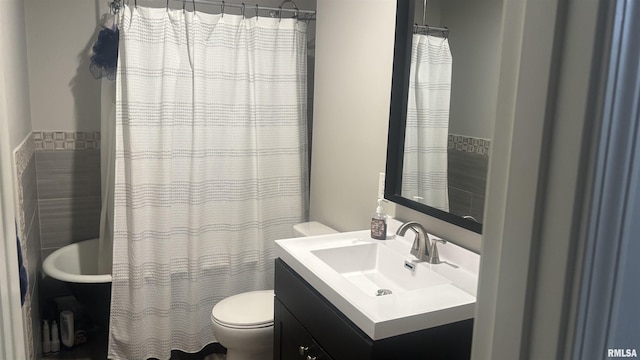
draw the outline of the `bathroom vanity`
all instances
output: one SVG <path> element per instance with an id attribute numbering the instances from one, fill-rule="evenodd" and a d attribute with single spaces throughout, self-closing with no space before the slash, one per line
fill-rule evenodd
<path id="1" fill-rule="evenodd" d="M 372 240 L 366 231 L 303 238 L 278 240 L 275 281 L 274 359 L 335 359 L 468 359 L 470 355 L 477 274 L 451 262 L 432 266 L 413 259 L 409 254 L 411 239 L 400 238 L 384 241 Z M 446 258 L 446 246 L 457 247 L 448 244 L 441 247 L 441 257 Z M 389 293 L 373 291 L 382 286 Z M 405 267 L 406 263 L 415 266 L 414 270 Z"/>

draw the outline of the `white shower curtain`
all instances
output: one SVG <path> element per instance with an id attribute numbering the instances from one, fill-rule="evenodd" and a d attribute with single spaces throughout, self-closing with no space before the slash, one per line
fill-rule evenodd
<path id="1" fill-rule="evenodd" d="M 114 208 L 113 203 L 114 178 L 113 173 L 115 169 L 115 124 L 116 120 L 115 87 L 115 82 L 102 77 L 101 84 L 101 137 L 100 141 L 101 179 L 101 197 L 102 201 L 100 225 L 99 242 L 98 271 L 102 274 L 112 274 L 113 236 L 113 212 Z"/>
<path id="2" fill-rule="evenodd" d="M 109 347 L 111 359 L 169 359 L 171 348 L 193 353 L 214 340 L 210 317 L 214 304 L 225 297 L 241 292 L 273 288 L 274 239 L 291 237 L 293 224 L 306 218 L 308 184 L 306 130 L 306 24 L 292 19 L 249 18 L 228 14 L 223 16 L 174 10 L 125 7 L 121 12 L 117 96 L 113 282 Z"/>
<path id="3" fill-rule="evenodd" d="M 401 192 L 402 196 L 435 207 L 444 211 L 449 211 L 448 183 L 447 178 L 447 152 L 452 64 L 452 58 L 447 39 L 428 35 L 414 34 L 412 46 L 405 141 L 402 183 Z"/>

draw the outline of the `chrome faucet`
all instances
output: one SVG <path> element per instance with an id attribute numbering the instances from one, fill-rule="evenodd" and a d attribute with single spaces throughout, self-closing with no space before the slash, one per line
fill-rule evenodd
<path id="1" fill-rule="evenodd" d="M 407 230 L 410 229 L 417 234 L 416 235 L 410 253 L 420 260 L 428 262 L 432 264 L 437 264 L 441 263 L 436 245 L 437 242 L 446 243 L 446 241 L 438 239 L 434 239 L 434 241 L 430 241 L 425 228 L 415 221 L 410 221 L 401 225 L 396 232 L 397 235 L 404 236 Z"/>

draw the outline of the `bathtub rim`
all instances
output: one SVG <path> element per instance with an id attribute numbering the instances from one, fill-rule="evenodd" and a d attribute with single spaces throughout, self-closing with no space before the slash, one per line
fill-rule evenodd
<path id="1" fill-rule="evenodd" d="M 112 274 L 87 275 L 73 274 L 61 270 L 55 266 L 56 260 L 70 251 L 79 251 L 74 249 L 82 246 L 83 243 L 94 241 L 99 241 L 99 238 L 89 239 L 67 245 L 57 250 L 50 254 L 44 259 L 42 267 L 44 272 L 46 275 L 58 280 L 71 283 L 112 283 Z"/>

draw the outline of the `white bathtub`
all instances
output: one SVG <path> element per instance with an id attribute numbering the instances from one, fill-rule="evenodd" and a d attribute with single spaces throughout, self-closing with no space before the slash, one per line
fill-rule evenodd
<path id="1" fill-rule="evenodd" d="M 43 270 L 49 276 L 58 280 L 71 283 L 111 283 L 112 279 L 111 274 L 98 272 L 98 253 L 99 239 L 91 239 L 68 245 L 59 249 L 48 256 L 43 263 Z"/>

